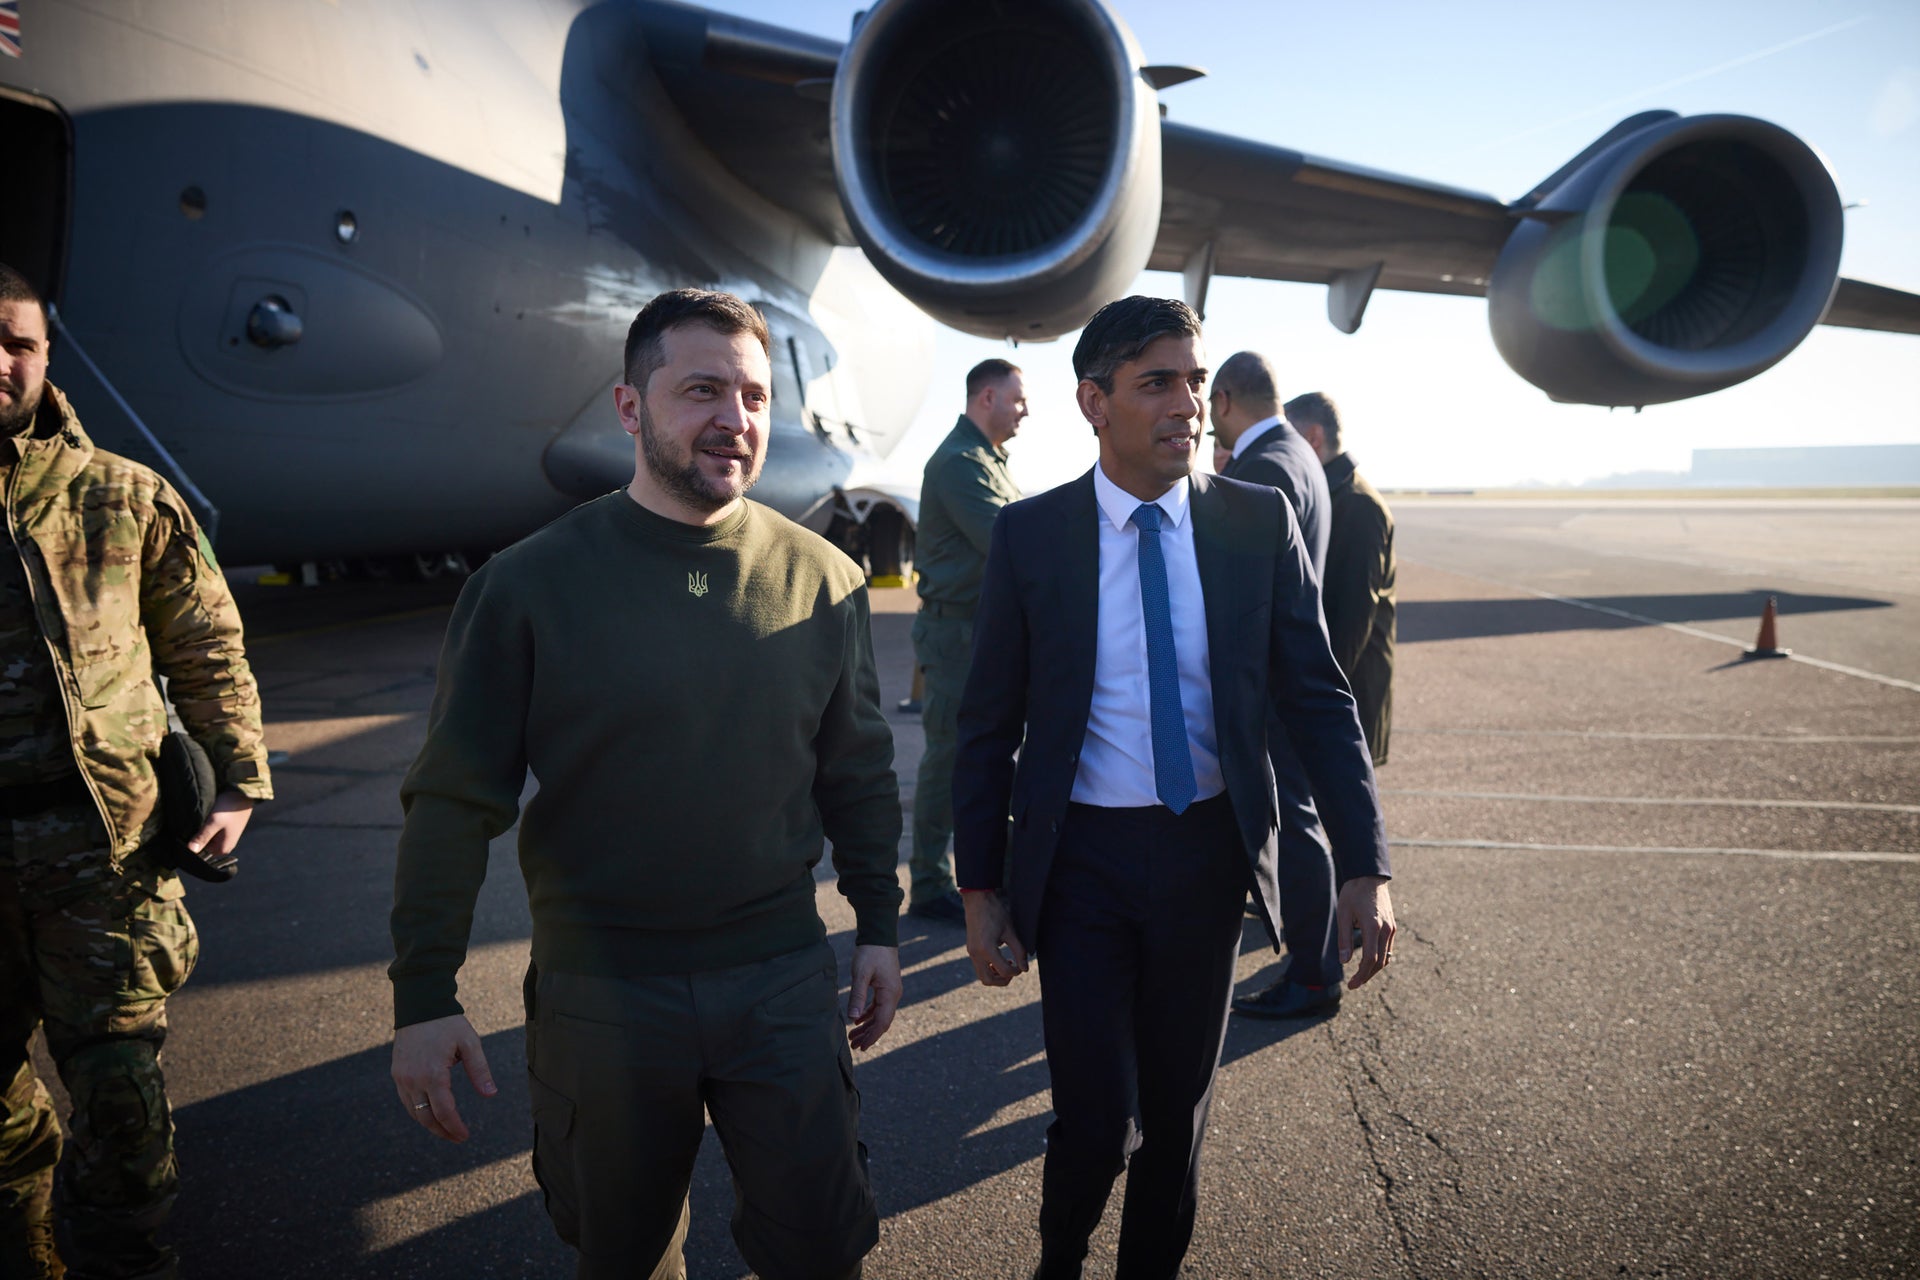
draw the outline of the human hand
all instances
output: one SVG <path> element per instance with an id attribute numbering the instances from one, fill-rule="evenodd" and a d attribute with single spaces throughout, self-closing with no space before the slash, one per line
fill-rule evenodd
<path id="1" fill-rule="evenodd" d="M 456 1060 L 462 1063 L 473 1086 L 485 1098 L 497 1093 L 479 1038 L 465 1015 L 456 1014 L 396 1029 L 391 1073 L 400 1099 L 410 1116 L 433 1134 L 453 1142 L 465 1142 L 470 1134 L 460 1116 L 452 1094 L 450 1068 Z"/>
<path id="2" fill-rule="evenodd" d="M 966 914 L 967 950 L 979 981 L 988 986 L 1005 986 L 1028 968 L 1028 955 L 1014 928 L 1005 901 L 999 892 L 978 891 L 962 893 Z"/>
<path id="3" fill-rule="evenodd" d="M 864 1052 L 877 1043 L 890 1027 L 903 995 L 903 986 L 897 948 L 877 945 L 857 945 L 853 951 L 851 986 L 847 1016 L 851 1024 L 848 1033 L 849 1046 Z"/>
<path id="4" fill-rule="evenodd" d="M 1354 953 L 1354 932 L 1359 931 L 1360 966 L 1346 984 L 1355 990 L 1387 966 L 1391 959 L 1396 927 L 1386 877 L 1362 875 L 1341 885 L 1337 903 L 1336 922 L 1340 961 L 1345 965 Z"/>
<path id="5" fill-rule="evenodd" d="M 211 861 L 233 851 L 248 823 L 255 801 L 237 791 L 228 790 L 219 793 L 206 823 L 188 842 L 188 848 Z"/>

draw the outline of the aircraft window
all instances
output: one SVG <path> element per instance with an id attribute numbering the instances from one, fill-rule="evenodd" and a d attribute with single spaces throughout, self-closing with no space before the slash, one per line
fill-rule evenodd
<path id="1" fill-rule="evenodd" d="M 357 217 L 351 210 L 343 209 L 337 212 L 334 231 L 337 240 L 342 244 L 349 244 L 355 241 L 359 233 Z"/>
<path id="2" fill-rule="evenodd" d="M 821 417 L 815 405 L 808 403 L 805 393 L 811 386 L 814 380 L 809 349 L 799 341 L 798 336 L 789 336 L 788 341 L 795 376 L 802 391 L 800 416 L 823 440 L 830 436 L 829 426 Z"/>
<path id="3" fill-rule="evenodd" d="M 773 405 L 777 413 L 782 417 L 804 418 L 804 397 L 802 391 L 802 384 L 798 378 L 793 338 L 788 337 L 783 344 L 786 349 L 783 358 L 772 360 L 773 386 Z"/>

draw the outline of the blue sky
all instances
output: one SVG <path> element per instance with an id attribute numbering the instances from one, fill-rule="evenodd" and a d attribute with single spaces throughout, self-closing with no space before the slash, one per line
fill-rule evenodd
<path id="1" fill-rule="evenodd" d="M 1794 130 L 1828 157 L 1845 200 L 1868 202 L 1848 212 L 1843 273 L 1920 293 L 1920 3 L 1641 2 L 1566 5 L 1119 0 L 1116 6 L 1150 61 L 1205 66 L 1209 77 L 1163 93 L 1172 119 L 1511 198 L 1524 192 L 1624 116 L 1649 108 L 1752 114 Z M 1407 487 L 1573 481 L 1638 469 L 1685 470 L 1692 448 L 1920 441 L 1920 338 L 1821 328 L 1777 367 L 1732 390 L 1636 414 L 1554 404 L 1507 369 L 1492 345 L 1482 301 L 1377 293 L 1358 335 L 1340 335 L 1327 324 L 1321 287 L 1217 278 L 1208 297 L 1208 344 L 1214 362 L 1246 346 L 1273 358 L 1288 392 L 1323 389 L 1342 404 L 1352 451 L 1377 484 Z M 1068 479 L 1093 461 L 1094 441 L 1072 405 L 1071 337 L 1012 355 L 1027 370 L 1033 416 L 1013 446 L 1015 473 L 1029 492 Z M 931 450 L 959 409 L 965 368 L 1007 346 L 941 330 L 929 400 L 895 460 L 909 467 Z M 857 5 L 826 0 L 724 0 L 727 11 L 844 40 Z M 1178 295 L 1177 276 L 1145 274 L 1137 291 Z"/>

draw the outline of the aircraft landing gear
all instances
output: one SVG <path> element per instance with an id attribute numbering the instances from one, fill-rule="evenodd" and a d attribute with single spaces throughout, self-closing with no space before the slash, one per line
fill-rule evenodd
<path id="1" fill-rule="evenodd" d="M 843 497 L 822 535 L 866 570 L 870 586 L 878 588 L 898 588 L 911 585 L 914 548 L 914 531 L 904 512 L 887 502 L 868 499 L 855 504 L 849 503 Z"/>
<path id="2" fill-rule="evenodd" d="M 902 512 L 890 505 L 876 505 L 870 512 L 865 523 L 867 535 L 867 566 L 871 586 L 897 588 L 909 585 L 912 533 Z"/>

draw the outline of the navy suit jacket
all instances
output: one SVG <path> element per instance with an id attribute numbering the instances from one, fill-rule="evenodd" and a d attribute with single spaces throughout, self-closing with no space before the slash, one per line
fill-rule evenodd
<path id="1" fill-rule="evenodd" d="M 1255 441 L 1221 473 L 1228 478 L 1277 488 L 1287 496 L 1300 525 L 1300 529 L 1317 581 L 1323 581 L 1331 530 L 1331 496 L 1324 469 L 1311 445 L 1284 418 Z"/>
<path id="2" fill-rule="evenodd" d="M 1005 508 L 995 522 L 975 625 L 973 659 L 958 715 L 958 754 L 953 781 L 955 870 L 964 889 L 1006 888 L 1017 933 L 1030 948 L 1036 947 L 1041 903 L 1085 738 L 1095 676 L 1100 517 L 1091 474 Z M 1212 692 L 1221 768 L 1249 867 L 1249 882 L 1272 918 L 1277 911 L 1275 790 L 1266 737 L 1271 716 L 1287 732 L 1319 797 L 1340 880 L 1389 873 L 1387 846 L 1371 761 L 1352 697 L 1329 650 L 1317 588 L 1291 507 L 1276 489 L 1195 474 L 1191 497 L 1195 553 L 1205 602 Z"/>

